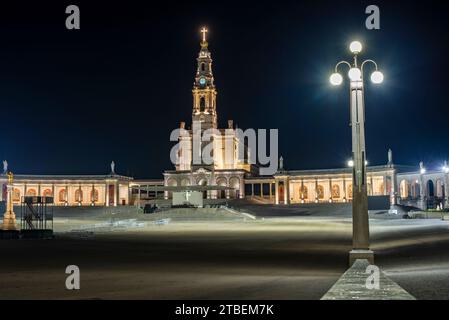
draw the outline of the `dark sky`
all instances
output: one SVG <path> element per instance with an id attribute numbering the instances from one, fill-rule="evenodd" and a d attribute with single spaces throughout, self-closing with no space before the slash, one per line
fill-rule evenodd
<path id="1" fill-rule="evenodd" d="M 214 72 L 218 93 L 218 116 L 223 127 L 230 118 L 241 128 L 279 128 L 280 152 L 288 169 L 332 168 L 344 166 L 351 152 L 347 87 L 334 88 L 329 85 L 328 78 L 336 62 L 350 57 L 347 46 L 356 37 L 364 43 L 364 57 L 376 59 L 385 75 L 385 81 L 380 87 L 368 83 L 366 88 L 367 146 L 368 158 L 371 164 L 385 164 L 388 148 L 393 148 L 395 163 L 415 165 L 422 160 L 435 167 L 449 157 L 448 11 L 444 1 L 315 1 L 165 1 L 161 3 L 126 1 L 118 4 L 108 1 L 58 1 L 53 4 L 38 0 L 31 4 L 2 5 L 0 12 L 0 107 L 2 118 L 0 129 L 0 158 L 8 160 L 12 170 L 17 173 L 50 174 L 108 174 L 110 161 L 115 159 L 117 171 L 137 177 L 160 178 L 163 170 L 172 168 L 168 154 L 173 144 L 169 140 L 170 132 L 182 121 L 190 122 L 192 103 L 191 91 L 199 45 L 201 25 L 208 25 L 210 49 L 214 60 Z M 65 28 L 65 7 L 70 4 L 78 4 L 81 11 L 81 31 L 70 31 Z M 365 27 L 365 7 L 370 4 L 379 5 L 381 12 L 381 31 L 368 31 Z"/>

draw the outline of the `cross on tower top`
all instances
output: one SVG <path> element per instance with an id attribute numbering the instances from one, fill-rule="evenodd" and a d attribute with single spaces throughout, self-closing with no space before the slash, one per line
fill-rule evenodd
<path id="1" fill-rule="evenodd" d="M 202 41 L 203 43 L 206 42 L 206 35 L 208 31 L 209 30 L 205 27 L 204 26 L 201 30 L 202 36 Z"/>

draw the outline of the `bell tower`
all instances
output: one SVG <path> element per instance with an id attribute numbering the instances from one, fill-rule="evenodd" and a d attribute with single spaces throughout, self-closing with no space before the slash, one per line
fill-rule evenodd
<path id="1" fill-rule="evenodd" d="M 212 60 L 210 51 L 208 50 L 207 33 L 208 31 L 204 26 L 201 30 L 202 35 L 201 48 L 197 61 L 197 70 L 192 92 L 193 94 L 193 107 L 192 122 L 200 121 L 202 130 L 213 128 L 217 128 L 216 98 L 217 92 L 215 88 L 212 70 Z"/>

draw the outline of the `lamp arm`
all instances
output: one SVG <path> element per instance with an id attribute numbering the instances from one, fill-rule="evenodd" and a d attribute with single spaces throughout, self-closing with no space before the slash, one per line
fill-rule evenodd
<path id="1" fill-rule="evenodd" d="M 366 60 L 362 63 L 361 68 L 361 72 L 363 76 L 363 70 L 365 69 L 363 69 L 365 64 L 370 63 L 374 64 L 376 72 L 377 70 L 378 72 L 378 66 L 376 62 L 373 60 L 370 59 Z"/>
<path id="2" fill-rule="evenodd" d="M 346 61 L 341 61 L 337 63 L 335 67 L 335 72 L 338 73 L 338 68 L 341 64 L 345 64 L 349 66 L 350 69 L 352 67 L 350 63 Z"/>

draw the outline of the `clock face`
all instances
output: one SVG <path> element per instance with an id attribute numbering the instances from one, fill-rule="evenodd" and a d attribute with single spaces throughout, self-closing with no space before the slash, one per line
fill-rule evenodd
<path id="1" fill-rule="evenodd" d="M 206 79 L 204 78 L 200 78 L 199 82 L 200 84 L 200 85 L 204 86 L 206 83 Z"/>

